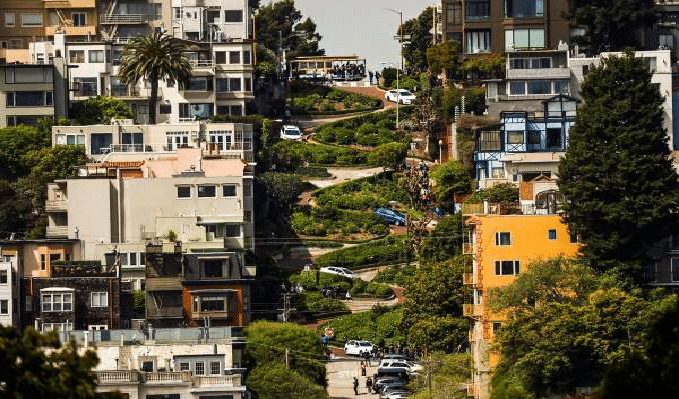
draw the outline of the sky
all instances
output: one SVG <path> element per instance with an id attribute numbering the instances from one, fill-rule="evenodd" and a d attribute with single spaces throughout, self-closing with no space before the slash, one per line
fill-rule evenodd
<path id="1" fill-rule="evenodd" d="M 302 13 L 304 18 L 309 17 L 317 24 L 317 30 L 323 37 L 320 43 L 321 48 L 325 49 L 327 55 L 357 55 L 367 60 L 369 70 L 382 69 L 378 65 L 382 62 L 391 62 L 400 65 L 400 46 L 395 38 L 400 20 L 400 15 L 385 8 L 403 12 L 403 22 L 415 18 L 427 7 L 437 2 L 433 0 L 295 0 L 295 5 Z M 262 0 L 260 4 L 266 4 L 266 0 Z"/>

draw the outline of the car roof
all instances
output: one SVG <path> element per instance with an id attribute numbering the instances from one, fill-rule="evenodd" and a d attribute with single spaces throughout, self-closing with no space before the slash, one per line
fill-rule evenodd
<path id="1" fill-rule="evenodd" d="M 283 125 L 283 129 L 286 129 L 299 130 L 299 127 L 298 127 L 294 125 Z"/>

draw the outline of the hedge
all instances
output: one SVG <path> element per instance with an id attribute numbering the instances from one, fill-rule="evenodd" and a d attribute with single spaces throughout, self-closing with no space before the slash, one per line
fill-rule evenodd
<path id="1" fill-rule="evenodd" d="M 384 264 L 410 261 L 413 257 L 413 253 L 409 241 L 407 244 L 403 237 L 394 236 L 390 236 L 384 239 L 372 241 L 365 244 L 360 244 L 353 247 L 345 248 L 319 256 L 316 260 L 317 267 L 337 266 L 352 269 L 357 269 Z"/>
<path id="2" fill-rule="evenodd" d="M 363 210 L 381 207 L 388 206 L 390 201 L 396 201 L 402 203 L 408 203 L 409 201 L 407 194 L 403 188 L 398 184 L 398 174 L 391 172 L 385 172 L 373 177 L 369 177 L 358 179 L 335 185 L 316 191 L 314 195 L 316 203 L 320 206 L 329 206 L 341 209 Z"/>

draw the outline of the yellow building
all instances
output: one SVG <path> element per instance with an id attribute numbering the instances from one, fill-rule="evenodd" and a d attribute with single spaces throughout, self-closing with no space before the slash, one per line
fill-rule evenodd
<path id="1" fill-rule="evenodd" d="M 471 231 L 470 242 L 464 246 L 464 252 L 472 255 L 471 270 L 464 275 L 464 283 L 472 287 L 471 302 L 464 305 L 464 315 L 472 319 L 472 326 L 470 330 L 470 343 L 474 365 L 472 381 L 468 389 L 468 395 L 479 398 L 487 398 L 489 394 L 489 382 L 492 371 L 499 361 L 499 354 L 492 349 L 494 332 L 501 328 L 504 319 L 503 315 L 490 312 L 488 305 L 488 295 L 491 288 L 506 286 L 514 281 L 517 275 L 525 270 L 530 263 L 537 260 L 545 260 L 556 257 L 572 257 L 579 251 L 577 241 L 570 236 L 559 215 L 553 214 L 533 215 L 472 214 L 467 216 L 466 222 Z"/>

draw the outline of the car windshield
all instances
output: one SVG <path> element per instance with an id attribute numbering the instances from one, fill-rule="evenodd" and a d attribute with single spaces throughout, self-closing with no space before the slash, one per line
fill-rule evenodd
<path id="1" fill-rule="evenodd" d="M 413 94 L 410 91 L 406 90 L 400 90 L 400 95 L 405 96 L 409 96 Z"/>
<path id="2" fill-rule="evenodd" d="M 285 134 L 290 135 L 299 135 L 301 134 L 299 130 L 292 128 L 286 128 L 285 130 Z"/>

